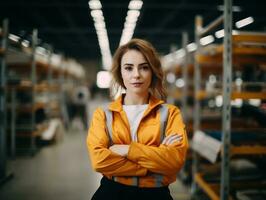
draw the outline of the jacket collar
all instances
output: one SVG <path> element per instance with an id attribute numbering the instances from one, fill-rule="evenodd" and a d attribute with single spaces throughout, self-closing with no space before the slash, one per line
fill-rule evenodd
<path id="1" fill-rule="evenodd" d="M 109 104 L 109 109 L 112 111 L 121 112 L 123 109 L 123 99 L 125 94 L 123 94 L 114 101 Z M 164 101 L 159 99 L 155 97 L 150 94 L 149 100 L 148 111 L 147 109 L 148 113 L 150 111 L 157 106 L 163 104 L 164 102 Z"/>

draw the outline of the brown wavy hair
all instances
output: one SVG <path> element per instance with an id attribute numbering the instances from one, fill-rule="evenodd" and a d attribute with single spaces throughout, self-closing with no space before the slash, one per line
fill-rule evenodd
<path id="1" fill-rule="evenodd" d="M 143 55 L 147 61 L 152 71 L 152 79 L 150 87 L 150 93 L 157 98 L 165 100 L 166 98 L 166 91 L 164 87 L 164 75 L 159 57 L 159 56 L 152 44 L 145 40 L 134 38 L 136 39 L 132 39 L 127 43 L 119 47 L 116 51 L 114 55 L 111 69 L 112 79 L 110 90 L 111 90 L 111 97 L 114 98 L 114 94 L 119 91 L 120 87 L 124 89 L 126 89 L 124 84 L 123 81 L 121 73 L 121 60 L 123 56 L 127 51 L 132 50 L 136 50 L 143 54 Z"/>

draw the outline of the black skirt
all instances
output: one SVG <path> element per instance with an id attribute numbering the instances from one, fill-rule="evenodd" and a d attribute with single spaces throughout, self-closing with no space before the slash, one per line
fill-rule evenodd
<path id="1" fill-rule="evenodd" d="M 166 186 L 167 187 L 151 188 L 142 188 L 134 186 L 130 186 L 118 183 L 105 177 L 103 177 L 101 181 L 101 184 L 93 196 L 91 200 L 150 200 L 148 199 L 157 200 L 173 200 L 173 199 L 170 194 L 169 188 Z"/>

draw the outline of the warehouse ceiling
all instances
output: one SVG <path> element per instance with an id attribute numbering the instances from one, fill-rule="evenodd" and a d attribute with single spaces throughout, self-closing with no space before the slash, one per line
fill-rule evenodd
<path id="1" fill-rule="evenodd" d="M 47 43 L 52 44 L 56 52 L 63 53 L 68 56 L 78 59 L 100 60 L 101 56 L 93 21 L 90 15 L 90 11 L 88 5 L 88 1 L 83 0 L 1 0 L 0 7 L 0 19 L 9 18 L 10 32 L 19 35 L 28 39 L 33 28 L 37 28 L 42 43 Z M 223 1 L 213 0 L 144 0 L 138 22 L 135 30 L 134 37 L 143 38 L 148 40 L 153 43 L 158 50 L 160 54 L 166 54 L 170 52 L 170 49 L 179 48 L 181 44 L 181 35 L 183 31 L 187 31 L 189 35 L 189 40 L 193 42 L 194 34 L 194 20 L 196 15 L 202 15 L 205 25 L 215 19 L 222 14 L 222 7 Z M 113 55 L 115 49 L 118 47 L 128 7 L 129 0 L 101 0 L 103 13 L 107 29 L 111 52 Z M 254 22 L 243 29 L 248 30 L 255 30 L 257 31 L 266 30 L 266 14 L 265 9 L 266 5 L 266 1 L 262 0 L 253 1 L 249 0 L 239 0 L 234 2 L 234 21 L 242 19 L 251 16 L 254 18 Z"/>

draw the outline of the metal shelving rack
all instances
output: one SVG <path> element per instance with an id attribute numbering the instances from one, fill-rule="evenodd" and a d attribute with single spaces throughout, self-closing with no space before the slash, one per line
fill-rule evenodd
<path id="1" fill-rule="evenodd" d="M 7 50 L 8 34 L 8 21 L 6 18 L 3 22 L 3 27 L 1 32 L 0 33 L 1 40 L 0 57 L 0 109 L 0 184 L 2 184 L 13 176 L 12 174 L 8 174 L 6 167 L 6 158 L 7 154 L 6 147 L 6 129 L 7 125 L 6 120 L 6 64 L 5 55 Z"/>
<path id="2" fill-rule="evenodd" d="M 10 51 L 10 53 L 7 65 L 8 65 L 10 69 L 16 70 L 18 69 L 24 71 L 29 71 L 29 79 L 30 83 L 27 85 L 15 84 L 17 85 L 8 85 L 9 90 L 11 91 L 10 98 L 10 102 L 9 106 L 11 115 L 11 125 L 10 129 L 11 133 L 11 139 L 10 143 L 11 147 L 10 149 L 12 157 L 15 157 L 17 150 L 17 137 L 29 137 L 30 141 L 30 149 L 26 148 L 27 152 L 28 152 L 32 155 L 36 154 L 37 149 L 36 142 L 37 131 L 36 126 L 36 116 L 35 111 L 39 108 L 44 106 L 44 105 L 36 103 L 36 92 L 44 89 L 43 87 L 37 84 L 37 71 L 36 50 L 38 43 L 38 32 L 35 28 L 32 33 L 31 40 L 31 45 L 27 54 L 23 53 L 21 49 L 17 50 Z M 30 100 L 29 105 L 22 105 L 18 106 L 17 97 L 17 92 L 30 92 L 31 97 Z M 17 120 L 18 113 L 30 113 L 30 124 L 23 124 L 23 127 L 20 127 L 16 120 Z M 14 57 L 19 56 L 23 57 L 24 61 L 19 60 L 12 62 L 13 55 Z M 15 44 L 15 46 L 19 46 L 22 44 Z"/>
<path id="3" fill-rule="evenodd" d="M 232 67 L 232 8 L 232 0 L 224 0 L 224 14 L 207 26 L 203 28 L 203 21 L 201 17 L 197 16 L 195 23 L 195 39 L 197 47 L 196 53 L 196 57 L 201 50 L 200 39 L 203 36 L 223 21 L 224 23 L 225 36 L 223 42 L 224 49 L 223 56 L 223 99 L 222 122 L 222 151 L 223 153 L 221 158 L 222 162 L 221 172 L 220 199 L 225 200 L 229 199 L 229 175 L 230 171 L 229 167 L 230 151 L 231 119 L 231 106 L 230 102 L 231 98 Z M 200 87 L 201 79 L 200 66 L 197 60 L 195 58 L 194 69 L 194 82 L 195 98 L 194 113 L 195 111 L 194 120 L 194 135 L 201 129 L 200 124 L 200 115 L 201 111 L 200 102 L 198 95 L 201 89 Z M 193 154 L 193 167 L 192 165 L 193 175 L 192 192 L 194 195 L 197 189 L 198 177 L 199 172 L 198 171 L 199 160 L 195 151 Z M 205 188 L 205 190 L 213 199 L 217 199 L 217 197 L 213 191 L 209 188 Z"/>
<path id="4" fill-rule="evenodd" d="M 188 34 L 187 32 L 183 32 L 182 35 L 182 47 L 184 50 L 184 61 L 182 67 L 182 75 L 184 82 L 184 86 L 182 90 L 182 111 L 184 122 L 187 123 L 188 119 L 188 108 L 187 104 L 188 92 L 189 81 L 188 83 L 188 51 L 187 47 L 188 43 Z"/>
<path id="5" fill-rule="evenodd" d="M 37 79 L 36 64 L 36 48 L 38 44 L 38 33 L 37 29 L 34 29 L 32 35 L 32 45 L 31 64 L 31 74 L 32 90 L 32 100 L 31 121 L 31 131 L 34 132 L 36 128 L 36 117 L 34 107 L 35 107 L 36 91 L 34 87 L 37 83 Z M 31 134 L 31 145 L 30 149 L 32 155 L 33 154 L 36 152 L 36 136 L 33 134 Z"/>
<path id="6" fill-rule="evenodd" d="M 202 130 L 209 129 L 201 124 L 202 109 L 200 103 L 204 99 L 221 94 L 223 99 L 221 125 L 222 141 L 215 145 L 221 145 L 218 152 L 221 160 L 220 169 L 221 167 L 221 177 L 220 182 L 208 182 L 199 171 L 199 156 L 194 151 L 193 160 L 193 178 L 192 191 L 195 196 L 199 185 L 212 200 L 223 200 L 232 199 L 230 192 L 231 189 L 236 190 L 241 189 L 265 187 L 265 182 L 254 182 L 247 183 L 230 181 L 230 159 L 235 156 L 239 157 L 244 156 L 266 155 L 266 148 L 265 143 L 245 144 L 231 144 L 231 135 L 232 131 L 237 130 L 253 131 L 258 129 L 247 125 L 243 127 L 238 124 L 234 124 L 236 119 L 231 119 L 231 100 L 237 99 L 248 100 L 253 98 L 266 99 L 265 87 L 265 83 L 260 84 L 264 89 L 264 91 L 256 92 L 236 91 L 232 83 L 232 73 L 233 67 L 238 70 L 242 70 L 246 66 L 242 64 L 266 64 L 266 54 L 265 49 L 259 46 L 266 44 L 266 34 L 251 32 L 239 32 L 232 34 L 232 0 L 224 0 L 224 14 L 204 28 L 202 25 L 202 18 L 197 16 L 195 23 L 195 39 L 198 47 L 195 55 L 194 72 L 194 85 L 195 91 L 194 95 L 195 101 L 194 114 L 194 136 Z M 214 73 L 222 74 L 222 90 L 218 92 L 217 91 L 210 93 L 201 88 L 201 71 L 205 75 L 209 73 L 207 65 L 212 65 Z M 201 48 L 200 38 L 216 28 L 223 22 L 224 34 L 223 45 L 206 48 Z M 203 148 L 195 150 L 202 155 Z M 213 130 L 217 130 L 218 126 L 213 126 Z M 207 135 L 204 140 L 211 138 Z M 265 129 L 262 129 L 262 133 L 265 133 Z M 196 145 L 193 139 L 193 146 Z M 222 66 L 218 65 L 222 62 Z"/>

